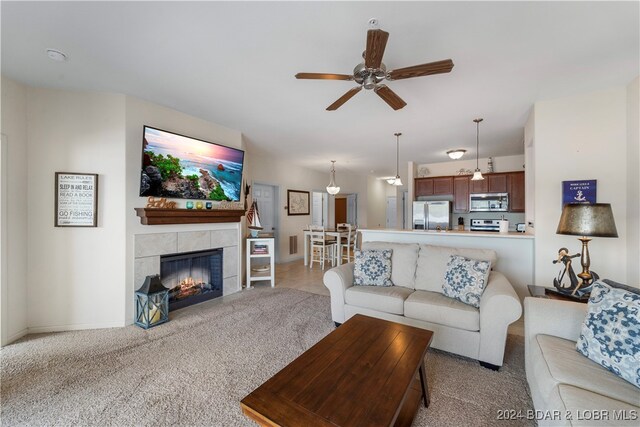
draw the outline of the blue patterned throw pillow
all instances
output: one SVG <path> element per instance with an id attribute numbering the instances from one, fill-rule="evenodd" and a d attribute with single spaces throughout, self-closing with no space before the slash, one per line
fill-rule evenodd
<path id="1" fill-rule="evenodd" d="M 480 306 L 480 299 L 485 288 L 491 267 L 491 262 L 471 259 L 457 255 L 451 255 L 448 263 L 443 285 L 443 295 L 450 297 L 477 308 Z"/>
<path id="2" fill-rule="evenodd" d="M 354 279 L 354 285 L 377 286 L 392 286 L 391 275 L 391 262 L 392 250 L 375 250 L 355 250 L 355 256 Z"/>
<path id="3" fill-rule="evenodd" d="M 578 351 L 590 359 L 622 378 L 640 388 L 640 295 L 623 289 L 616 289 L 601 281 L 594 283 L 588 303 L 588 311 L 576 347 Z"/>

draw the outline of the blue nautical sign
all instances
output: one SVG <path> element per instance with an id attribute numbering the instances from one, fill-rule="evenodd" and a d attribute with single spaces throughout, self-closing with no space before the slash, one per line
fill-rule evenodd
<path id="1" fill-rule="evenodd" d="M 563 206 L 570 203 L 575 203 L 592 204 L 596 203 L 596 196 L 597 180 L 577 180 L 573 181 L 563 181 L 562 201 Z"/>

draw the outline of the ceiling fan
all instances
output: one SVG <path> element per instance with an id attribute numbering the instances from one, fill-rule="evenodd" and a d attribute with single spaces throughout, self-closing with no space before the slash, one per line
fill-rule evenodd
<path id="1" fill-rule="evenodd" d="M 380 83 L 385 80 L 391 81 L 423 76 L 450 72 L 454 65 L 451 59 L 444 60 L 387 71 L 386 67 L 382 60 L 389 34 L 381 29 L 370 29 L 367 33 L 366 49 L 363 53 L 364 62 L 359 64 L 355 67 L 352 75 L 323 73 L 299 73 L 294 77 L 302 79 L 341 80 L 354 81 L 360 85 L 348 91 L 325 110 L 332 111 L 336 110 L 364 88 L 368 90 L 373 89 L 393 110 L 399 110 L 405 106 L 406 102 L 387 86 Z"/>

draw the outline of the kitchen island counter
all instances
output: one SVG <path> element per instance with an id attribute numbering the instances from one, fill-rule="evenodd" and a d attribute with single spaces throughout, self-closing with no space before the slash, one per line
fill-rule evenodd
<path id="1" fill-rule="evenodd" d="M 492 249 L 496 251 L 498 260 L 492 268 L 502 273 L 507 277 L 522 301 L 528 294 L 527 285 L 535 283 L 534 278 L 534 235 L 514 232 L 505 233 L 474 231 L 437 231 L 365 228 L 357 230 L 361 233 L 362 242 L 380 242 L 413 243 L 462 248 Z"/>

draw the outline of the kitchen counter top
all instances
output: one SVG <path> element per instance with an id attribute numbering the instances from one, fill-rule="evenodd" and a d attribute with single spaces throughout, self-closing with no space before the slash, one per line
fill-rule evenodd
<path id="1" fill-rule="evenodd" d="M 472 231 L 468 230 L 462 231 L 455 230 L 447 231 L 421 230 L 391 229 L 389 228 L 367 228 L 358 230 L 362 232 L 381 233 L 402 233 L 434 236 L 438 235 L 447 236 L 481 237 L 502 238 L 530 239 L 534 239 L 535 235 L 517 232 L 500 233 L 496 232 L 476 231 Z"/>

